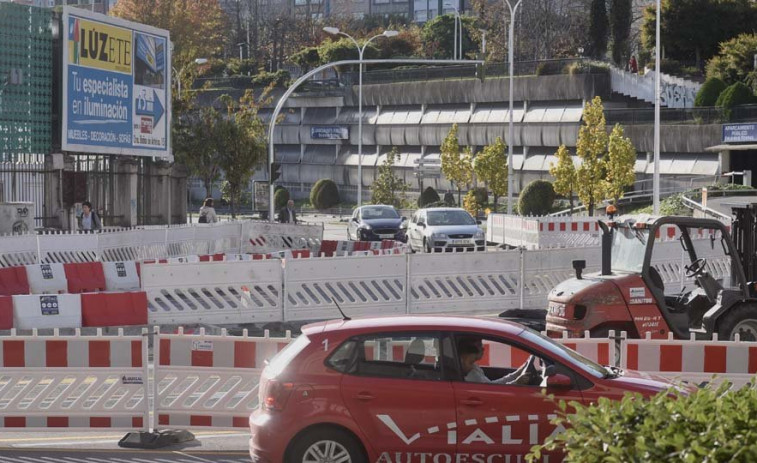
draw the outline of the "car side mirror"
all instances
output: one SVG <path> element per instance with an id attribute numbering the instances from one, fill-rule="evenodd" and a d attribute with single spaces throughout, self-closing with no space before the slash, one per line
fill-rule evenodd
<path id="1" fill-rule="evenodd" d="M 557 389 L 568 389 L 572 388 L 572 382 L 571 378 L 563 374 L 555 374 L 548 377 L 547 382 L 547 387 Z"/>
<path id="2" fill-rule="evenodd" d="M 482 223 L 482 221 L 477 219 L 476 222 L 476 224 L 481 225 Z"/>
<path id="3" fill-rule="evenodd" d="M 399 228 L 405 230 L 408 228 L 408 223 L 406 221 L 401 223 Z"/>
<path id="4" fill-rule="evenodd" d="M 353 219 L 352 217 L 352 221 L 357 223 L 359 222 L 358 218 L 354 217 Z"/>
<path id="5" fill-rule="evenodd" d="M 418 226 L 423 227 L 425 228 L 426 224 L 425 223 L 421 221 L 422 222 L 418 222 L 417 224 Z"/>

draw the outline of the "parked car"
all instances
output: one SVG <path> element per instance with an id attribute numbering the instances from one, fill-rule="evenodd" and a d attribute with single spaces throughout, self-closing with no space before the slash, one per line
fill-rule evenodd
<path id="1" fill-rule="evenodd" d="M 460 208 L 429 208 L 416 211 L 408 225 L 407 234 L 410 247 L 412 251 L 438 252 L 449 251 L 473 250 L 484 251 L 486 244 L 484 232 L 479 226 L 479 222 L 472 217 L 468 212 Z"/>
<path id="2" fill-rule="evenodd" d="M 356 463 L 401 461 L 421 462 L 444 461 L 523 461 L 531 446 L 542 442 L 557 429 L 550 423 L 560 400 L 589 404 L 603 397 L 618 400 L 630 391 L 649 396 L 673 386 L 667 379 L 598 364 L 557 342 L 519 324 L 492 318 L 440 316 L 396 316 L 379 318 L 333 320 L 305 326 L 298 337 L 274 357 L 262 372 L 259 385 L 259 406 L 250 417 L 250 453 L 254 462 L 268 463 L 343 462 Z M 470 378 L 470 346 L 475 344 L 480 373 L 489 379 Z M 519 370 L 516 381 L 495 383 L 488 382 Z M 562 455 L 553 453 L 549 461 L 559 461 Z M 685 392 L 696 388 L 677 386 Z"/>
<path id="3" fill-rule="evenodd" d="M 407 219 L 401 216 L 393 206 L 385 205 L 371 205 L 369 206 L 362 206 L 355 209 L 349 222 L 347 229 L 347 235 L 349 240 L 366 241 L 379 241 L 385 239 L 390 239 L 406 242 L 405 229 L 400 226 Z"/>

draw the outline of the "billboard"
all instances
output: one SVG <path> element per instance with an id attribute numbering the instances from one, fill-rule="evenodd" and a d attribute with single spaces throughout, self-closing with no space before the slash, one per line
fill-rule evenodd
<path id="1" fill-rule="evenodd" d="M 171 65 L 169 32 L 148 26 L 65 6 L 63 12 L 64 42 L 63 46 L 62 125 L 62 150 L 67 151 L 158 157 L 166 160 L 172 160 L 170 137 Z"/>

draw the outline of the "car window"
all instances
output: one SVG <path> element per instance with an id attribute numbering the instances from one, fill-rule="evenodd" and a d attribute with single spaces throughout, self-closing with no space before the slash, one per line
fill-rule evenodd
<path id="1" fill-rule="evenodd" d="M 389 218 L 398 218 L 399 216 L 395 209 L 388 207 L 369 207 L 363 209 L 363 217 L 366 219 Z"/>
<path id="2" fill-rule="evenodd" d="M 411 335 L 407 333 L 383 334 L 360 336 L 347 341 L 337 348 L 327 361 L 327 365 L 341 372 L 361 376 L 404 379 L 439 380 L 443 377 L 440 359 L 439 337 L 435 335 Z"/>
<path id="3" fill-rule="evenodd" d="M 494 384 L 517 386 L 541 386 L 546 376 L 546 366 L 552 363 L 534 352 L 528 351 L 506 340 L 495 338 L 490 338 L 468 334 L 457 334 L 455 338 L 455 346 L 458 353 L 457 357 L 460 375 L 458 380 L 475 383 Z"/>
<path id="4" fill-rule="evenodd" d="M 468 212 L 461 210 L 443 210 L 441 211 L 429 211 L 427 224 L 440 226 L 443 225 L 474 225 L 477 223 Z"/>

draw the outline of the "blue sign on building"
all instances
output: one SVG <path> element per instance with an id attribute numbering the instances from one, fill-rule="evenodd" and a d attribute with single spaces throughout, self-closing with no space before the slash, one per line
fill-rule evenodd
<path id="1" fill-rule="evenodd" d="M 349 138 L 349 132 L 348 127 L 344 126 L 311 126 L 311 139 L 343 139 L 345 140 Z"/>
<path id="2" fill-rule="evenodd" d="M 757 124 L 751 123 L 745 123 L 741 124 L 723 124 L 722 141 L 725 143 L 734 143 L 757 142 Z"/>

